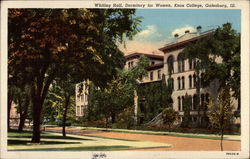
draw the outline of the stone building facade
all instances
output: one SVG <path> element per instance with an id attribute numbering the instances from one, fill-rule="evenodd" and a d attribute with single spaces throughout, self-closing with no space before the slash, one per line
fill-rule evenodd
<path id="1" fill-rule="evenodd" d="M 200 97 L 197 96 L 196 89 L 196 82 L 197 76 L 194 69 L 199 59 L 196 59 L 191 61 L 182 57 L 182 52 L 186 46 L 190 44 L 213 33 L 214 30 L 211 30 L 203 32 L 201 31 L 201 27 L 197 27 L 197 31 L 192 33 L 187 30 L 180 36 L 176 34 L 175 37 L 175 41 L 168 44 L 159 49 L 164 54 L 148 54 L 136 52 L 125 56 L 126 60 L 125 64 L 124 69 L 130 69 L 137 65 L 138 61 L 141 56 L 145 56 L 149 58 L 151 63 L 150 67 L 148 69 L 148 74 L 139 82 L 144 84 L 148 83 L 161 81 L 162 75 L 166 75 L 165 76 L 166 81 L 171 81 L 173 90 L 172 97 L 172 103 L 174 111 L 178 111 L 180 116 L 178 122 L 182 122 L 184 113 L 183 107 L 184 103 L 184 99 L 186 95 L 190 96 L 192 100 L 190 107 L 190 113 L 192 121 L 195 122 L 198 120 L 198 113 L 202 114 L 206 112 L 200 111 L 198 112 L 197 104 L 195 104 L 199 97 L 200 103 L 203 107 L 207 107 L 209 97 L 217 97 L 218 93 L 217 90 L 219 86 L 216 80 L 212 81 L 209 86 L 205 88 L 202 83 L 202 79 L 203 73 L 200 74 L 201 82 Z M 76 116 L 79 117 L 84 115 L 84 111 L 87 107 L 88 104 L 87 99 L 88 94 L 87 87 L 83 87 L 85 94 L 78 96 L 76 95 Z M 233 104 L 235 109 L 237 109 L 237 101 L 233 99 Z M 78 90 L 79 83 L 76 87 L 76 93 L 77 95 Z M 221 62 L 221 59 L 217 57 L 217 62 Z"/>

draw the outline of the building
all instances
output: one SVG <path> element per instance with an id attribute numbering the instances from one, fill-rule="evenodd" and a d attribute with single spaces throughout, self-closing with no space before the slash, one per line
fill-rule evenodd
<path id="1" fill-rule="evenodd" d="M 148 54 L 135 52 L 135 53 L 130 54 L 126 56 L 125 55 L 126 62 L 124 68 L 125 69 L 130 69 L 137 65 L 138 62 L 140 57 L 142 56 L 146 56 L 150 61 L 151 65 L 150 66 L 147 70 L 148 70 L 148 75 L 144 76 L 142 80 L 139 82 L 144 83 L 153 82 L 161 80 L 163 72 L 163 64 L 164 56 L 160 54 Z"/>
<path id="2" fill-rule="evenodd" d="M 89 91 L 88 87 L 89 85 L 89 81 L 88 80 L 81 83 L 76 84 L 75 93 L 76 91 L 75 95 L 76 94 L 75 96 L 76 100 L 76 115 L 77 119 L 79 117 L 85 116 L 84 115 L 87 109 L 88 105 L 88 95 Z"/>
<path id="3" fill-rule="evenodd" d="M 153 54 L 148 54 L 135 52 L 126 56 L 125 55 L 126 62 L 124 68 L 125 69 L 130 69 L 137 65 L 138 62 L 140 57 L 143 56 L 144 56 L 148 57 L 151 63 L 151 65 L 148 69 L 148 75 L 144 77 L 143 77 L 142 81 L 139 82 L 143 83 L 156 82 L 161 80 L 162 76 L 163 68 L 163 61 L 164 57 L 163 55 Z M 84 116 L 86 112 L 88 105 L 88 89 L 89 81 L 85 82 L 84 80 L 84 82 L 76 84 L 76 90 L 75 88 L 76 94 L 76 117 L 78 118 Z"/>
<path id="4" fill-rule="evenodd" d="M 190 113 L 193 122 L 196 122 L 198 119 L 198 113 L 196 101 L 198 97 L 196 93 L 196 85 L 195 87 L 197 76 L 194 69 L 199 59 L 196 59 L 191 61 L 182 57 L 182 52 L 186 46 L 192 43 L 213 33 L 214 30 L 204 31 L 206 32 L 201 32 L 201 28 L 199 25 L 196 32 L 191 33 L 187 30 L 182 36 L 175 34 L 175 41 L 166 45 L 158 50 L 164 52 L 164 61 L 163 72 L 166 76 L 166 80 L 170 78 L 173 82 L 173 91 L 172 95 L 173 105 L 173 109 L 179 112 L 180 118 L 178 119 L 182 122 L 184 113 L 183 108 L 183 102 L 186 94 L 192 97 L 192 104 L 190 107 L 191 112 Z M 209 96 L 213 97 L 217 97 L 218 93 L 217 90 L 219 86 L 217 80 L 212 81 L 209 86 L 205 88 L 203 87 L 202 80 L 203 75 L 201 72 L 200 76 L 201 80 L 200 87 L 201 85 L 200 96 L 200 102 L 201 106 L 204 106 L 206 111 L 208 99 L 209 101 Z M 236 109 L 237 106 L 237 101 L 233 99 L 233 104 Z M 216 61 L 221 62 L 221 58 L 217 58 Z M 206 112 L 200 111 L 198 112 L 202 114 Z M 202 120 L 204 119 L 199 119 Z"/>
<path id="5" fill-rule="evenodd" d="M 191 118 L 194 123 L 199 120 L 203 121 L 208 119 L 198 118 L 198 114 L 204 114 L 207 108 L 207 104 L 210 97 L 217 97 L 218 93 L 216 90 L 220 86 L 216 80 L 212 81 L 209 86 L 205 88 L 202 83 L 202 79 L 203 73 L 200 74 L 201 82 L 200 84 L 201 88 L 200 93 L 200 97 L 197 96 L 196 91 L 196 82 L 197 76 L 194 69 L 199 59 L 195 59 L 191 61 L 182 57 L 182 52 L 186 46 L 198 40 L 206 37 L 214 32 L 214 30 L 210 30 L 202 32 L 200 25 L 195 32 L 185 31 L 182 36 L 174 35 L 175 41 L 167 44 L 158 50 L 162 51 L 164 53 L 163 55 L 157 54 L 148 54 L 136 52 L 125 56 L 126 60 L 125 64 L 124 69 L 130 69 L 136 66 L 141 56 L 145 56 L 149 58 L 152 63 L 148 69 L 148 74 L 139 82 L 144 84 L 161 81 L 162 75 L 166 75 L 165 76 L 166 81 L 171 81 L 173 90 L 172 95 L 172 105 L 174 110 L 179 112 L 179 118 L 178 123 L 183 122 L 184 111 L 183 109 L 184 99 L 186 95 L 190 96 L 192 100 L 190 107 L 190 112 Z M 76 116 L 84 116 L 84 110 L 87 106 L 87 92 L 88 92 L 84 86 L 85 94 L 76 97 Z M 197 104 L 195 104 L 199 97 L 201 106 L 206 109 L 198 111 Z M 237 109 L 237 101 L 233 99 L 233 104 L 235 109 Z M 216 61 L 221 63 L 221 59 L 217 57 Z M 77 89 L 76 87 L 76 92 L 78 92 Z"/>

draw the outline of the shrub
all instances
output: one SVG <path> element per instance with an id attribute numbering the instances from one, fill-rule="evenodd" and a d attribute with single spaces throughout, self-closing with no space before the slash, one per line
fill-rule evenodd
<path id="1" fill-rule="evenodd" d="M 163 123 L 168 125 L 169 127 L 170 129 L 172 125 L 177 118 L 178 116 L 178 112 L 174 111 L 173 108 L 168 108 L 164 109 L 162 113 Z"/>

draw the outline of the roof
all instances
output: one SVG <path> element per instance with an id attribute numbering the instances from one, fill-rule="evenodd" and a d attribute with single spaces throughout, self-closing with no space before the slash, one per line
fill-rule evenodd
<path id="1" fill-rule="evenodd" d="M 163 47 L 158 50 L 165 52 L 163 53 L 165 53 L 172 50 L 175 50 L 181 47 L 185 47 L 188 44 L 197 40 L 208 36 L 212 34 L 213 32 L 214 34 L 214 28 L 213 30 L 209 30 L 200 34 L 200 35 L 190 39 L 178 42 L 174 42 L 170 43 Z"/>
<path id="2" fill-rule="evenodd" d="M 141 56 L 145 56 L 152 59 L 163 60 L 164 56 L 164 55 L 149 54 L 136 52 L 125 56 L 126 60 L 140 57 Z"/>

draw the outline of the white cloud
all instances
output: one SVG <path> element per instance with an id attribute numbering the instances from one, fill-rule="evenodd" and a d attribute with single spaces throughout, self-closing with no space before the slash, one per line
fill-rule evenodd
<path id="1" fill-rule="evenodd" d="M 157 39 L 161 38 L 162 36 L 158 30 L 157 26 L 153 25 L 149 25 L 145 27 L 147 28 L 143 30 L 138 33 L 134 38 L 135 40 L 140 41 L 155 41 Z"/>
<path id="2" fill-rule="evenodd" d="M 171 32 L 172 38 L 175 34 L 182 35 L 183 35 L 187 29 L 188 30 L 191 32 L 195 32 L 196 30 L 194 27 L 186 25 L 186 26 L 179 28 L 176 29 Z"/>
<path id="3" fill-rule="evenodd" d="M 126 41 L 126 48 L 124 48 L 122 44 L 118 47 L 126 54 L 133 52 L 152 53 L 161 53 L 158 49 L 162 47 L 166 44 L 166 40 L 162 40 L 165 38 L 164 37 L 159 31 L 156 25 L 148 25 L 145 29 L 141 31 L 131 40 Z"/>

